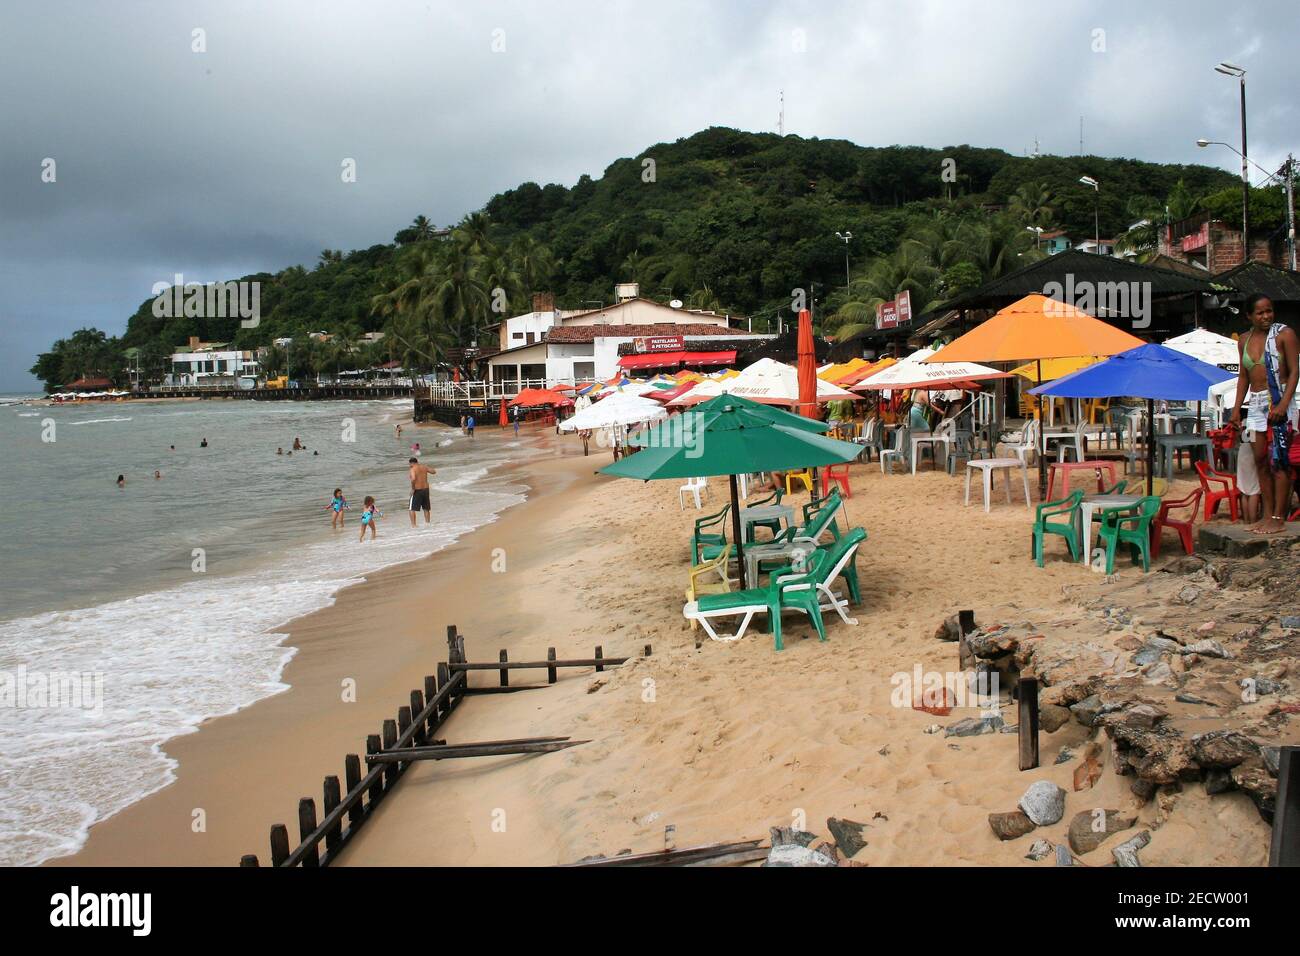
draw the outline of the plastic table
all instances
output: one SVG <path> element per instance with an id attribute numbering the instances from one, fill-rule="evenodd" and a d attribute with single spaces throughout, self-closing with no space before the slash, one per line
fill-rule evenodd
<path id="1" fill-rule="evenodd" d="M 1075 462 L 1049 462 L 1049 474 L 1046 501 L 1056 500 L 1055 489 L 1057 476 L 1060 472 L 1063 484 L 1062 495 L 1069 492 L 1071 478 L 1074 471 L 1096 472 L 1099 493 L 1105 489 L 1101 474 L 1102 470 L 1106 471 L 1112 486 L 1116 483 L 1115 460 L 1095 459 Z"/>
<path id="2" fill-rule="evenodd" d="M 752 540 L 752 531 L 753 523 L 759 521 L 781 520 L 788 526 L 794 515 L 794 510 L 791 506 L 779 505 L 760 505 L 741 508 L 740 520 L 742 534 L 745 544 Z"/>
<path id="3" fill-rule="evenodd" d="M 1213 463 L 1213 440 L 1203 434 L 1175 434 L 1156 435 L 1157 464 L 1158 472 L 1172 479 L 1174 475 L 1174 466 L 1177 451 L 1183 449 L 1202 450 L 1207 463 Z"/>
<path id="4" fill-rule="evenodd" d="M 965 506 L 970 504 L 971 475 L 973 470 L 982 471 L 982 484 L 984 499 L 984 509 L 987 514 L 990 509 L 993 471 L 1005 470 L 1005 484 L 1008 503 L 1011 503 L 1011 470 L 1017 468 L 1021 471 L 1027 510 L 1030 506 L 1030 495 L 1027 468 L 1022 458 L 968 459 L 965 484 Z"/>
<path id="5" fill-rule="evenodd" d="M 1078 521 L 1080 533 L 1080 563 L 1087 564 L 1092 550 L 1092 524 L 1095 513 L 1105 509 L 1135 505 L 1144 496 L 1129 494 L 1121 494 L 1105 495 L 1086 495 L 1082 500 L 1078 512 L 1079 516 Z"/>

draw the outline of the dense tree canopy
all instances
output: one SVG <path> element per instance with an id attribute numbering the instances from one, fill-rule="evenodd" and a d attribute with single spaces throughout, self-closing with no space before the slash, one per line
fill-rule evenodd
<path id="1" fill-rule="evenodd" d="M 166 355 L 193 336 L 249 349 L 292 337 L 294 344 L 266 358 L 292 376 L 391 359 L 422 370 L 448 359 L 448 350 L 485 340 L 485 327 L 528 309 L 530 292 L 551 290 L 564 308 L 611 301 L 616 282 L 637 281 L 644 296 L 753 316 L 756 331 L 775 327 L 779 312 L 789 316 L 794 290 L 804 290 L 822 329 L 842 334 L 873 316 L 876 302 L 909 287 L 917 309 L 1008 271 L 1037 254 L 1031 227 L 1060 227 L 1076 237 L 1092 235 L 1095 205 L 1103 236 L 1117 236 L 1173 195 L 1200 202 L 1231 220 L 1232 176 L 1218 169 L 1094 157 L 1016 157 L 999 150 L 968 146 L 864 148 L 842 140 L 806 139 L 715 128 L 613 162 L 598 179 L 583 175 L 572 188 L 528 182 L 493 197 L 448 233 L 419 215 L 389 243 L 354 251 L 324 250 L 316 263 L 241 278 L 260 283 L 260 324 L 242 329 L 238 318 L 155 317 L 152 298 L 141 304 L 119 340 L 85 329 L 42 354 L 32 372 L 54 387 L 93 367 L 120 379 L 126 348 L 148 377 L 166 368 Z M 368 331 L 385 331 L 382 342 L 362 349 L 355 343 Z M 313 330 L 333 333 L 330 343 L 308 342 Z M 1257 200 L 1262 215 L 1278 203 L 1270 194 Z M 1085 173 L 1102 183 L 1099 192 L 1078 183 Z M 853 233 L 847 245 L 835 233 Z"/>

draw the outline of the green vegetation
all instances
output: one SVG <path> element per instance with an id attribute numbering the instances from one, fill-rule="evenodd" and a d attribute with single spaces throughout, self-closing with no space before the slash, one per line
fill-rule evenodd
<path id="1" fill-rule="evenodd" d="M 483 330 L 506 316 L 528 311 L 530 292 L 553 291 L 561 307 L 575 308 L 611 302 L 615 282 L 638 281 L 643 296 L 753 316 L 755 330 L 774 328 L 779 311 L 789 315 L 793 289 L 805 289 L 822 331 L 845 335 L 874 318 L 874 304 L 911 289 L 916 313 L 961 291 L 1016 268 L 1038 253 L 1029 227 L 1062 228 L 1075 239 L 1093 235 L 1094 201 L 1103 237 L 1121 235 L 1130 224 L 1164 203 L 1149 197 L 1202 197 L 1203 209 L 1216 210 L 1219 196 L 1230 197 L 1236 180 L 1228 172 L 1099 157 L 1017 157 L 998 150 L 963 146 L 866 148 L 841 140 L 802 139 L 716 128 L 613 162 L 599 179 L 583 175 L 572 188 L 527 183 L 492 198 L 447 234 L 420 215 L 392 243 L 346 253 L 325 249 L 312 270 L 294 265 L 275 274 L 262 273 L 241 278 L 260 282 L 261 323 L 255 329 L 241 329 L 239 319 L 155 318 L 151 298 L 130 319 L 120 339 L 86 329 L 42 354 L 32 372 L 53 386 L 90 371 L 122 381 L 128 364 L 148 381 L 166 371 L 168 354 L 194 336 L 243 348 L 269 346 L 277 338 L 293 338 L 287 350 L 273 349 L 262 358 L 264 370 L 294 377 L 386 361 L 425 371 L 448 359 L 449 351 L 493 338 Z M 845 287 L 845 245 L 835 232 L 848 232 L 851 282 Z M 385 331 L 380 343 L 356 347 L 362 332 Z M 1276 202 L 1277 189 L 1258 191 L 1261 212 Z M 307 333 L 328 330 L 334 338 L 328 343 L 308 342 Z M 1100 194 L 1078 183 L 1089 174 L 1101 182 Z M 1232 201 L 1223 198 L 1223 218 L 1233 221 Z M 1155 234 L 1135 237 L 1145 249 Z"/>

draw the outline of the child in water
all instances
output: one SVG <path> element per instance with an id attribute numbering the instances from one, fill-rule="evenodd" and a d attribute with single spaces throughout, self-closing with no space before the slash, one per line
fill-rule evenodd
<path id="1" fill-rule="evenodd" d="M 367 527 L 371 530 L 371 541 L 375 540 L 377 519 L 383 515 L 377 508 L 373 496 L 366 496 L 364 500 L 365 509 L 361 517 L 361 528 L 359 541 L 364 541 Z"/>
<path id="2" fill-rule="evenodd" d="M 336 488 L 333 493 L 333 498 L 331 503 L 326 507 L 333 510 L 331 525 L 332 529 L 336 527 L 341 528 L 344 523 L 343 514 L 344 510 L 351 510 L 340 488 Z"/>

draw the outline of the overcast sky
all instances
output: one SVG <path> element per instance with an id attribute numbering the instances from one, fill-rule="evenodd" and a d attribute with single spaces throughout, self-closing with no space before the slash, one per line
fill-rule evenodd
<path id="1" fill-rule="evenodd" d="M 612 160 L 714 125 L 776 131 L 779 89 L 785 90 L 787 132 L 872 144 L 975 145 L 1076 154 L 1082 114 L 1086 152 L 1168 162 L 1205 162 L 1236 170 L 1238 159 L 1223 147 L 1196 148 L 1195 138 L 1239 140 L 1237 84 L 1211 69 L 1223 59 L 1247 68 L 1251 157 L 1269 170 L 1300 145 L 1299 5 L 1293 0 L 1240 4 L 1201 0 L 1166 3 L 1029 2 L 719 2 L 534 0 L 519 3 L 370 1 L 69 2 L 0 0 L 0 392 L 34 388 L 26 369 L 53 340 L 87 324 L 117 335 L 154 284 L 181 272 L 188 281 L 209 281 L 314 261 L 321 248 L 353 249 L 387 241 L 418 212 L 449 225 L 496 193 L 527 180 L 573 184 L 583 172 L 597 177 Z M 356 159 L 357 182 L 341 182 L 341 162 Z M 56 182 L 40 180 L 45 158 L 56 160 Z M 195 29 L 203 29 L 207 52 L 193 52 Z"/>

